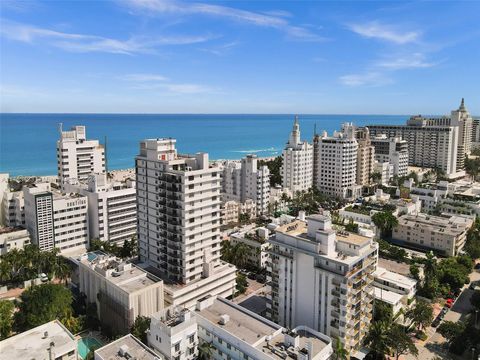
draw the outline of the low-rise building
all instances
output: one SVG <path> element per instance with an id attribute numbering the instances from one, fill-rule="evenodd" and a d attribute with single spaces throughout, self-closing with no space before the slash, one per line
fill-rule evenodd
<path id="1" fill-rule="evenodd" d="M 137 226 L 136 195 L 135 181 L 131 179 L 123 181 L 108 181 L 106 173 L 90 175 L 85 181 L 81 182 L 77 180 L 70 180 L 63 185 L 67 192 L 74 192 L 82 194 L 88 198 L 89 234 L 91 239 L 97 239 L 122 244 L 126 240 L 130 240 L 132 236 L 136 236 Z"/>
<path id="2" fill-rule="evenodd" d="M 14 249 L 22 250 L 25 246 L 30 244 L 30 235 L 26 229 L 18 228 L 13 228 L 5 227 L 0 229 L 0 256 Z"/>
<path id="3" fill-rule="evenodd" d="M 415 248 L 426 251 L 431 250 L 437 251 L 446 256 L 456 256 L 463 248 L 465 244 L 467 231 L 471 228 L 473 221 L 472 217 L 462 216 L 435 216 L 421 213 L 416 215 L 403 215 L 398 220 L 398 224 L 393 230 L 392 237 L 394 241 L 401 245 Z"/>
<path id="4" fill-rule="evenodd" d="M 248 199 L 242 203 L 234 200 L 228 201 L 222 204 L 222 210 L 221 208 L 222 216 L 222 223 L 226 225 L 228 224 L 239 223 L 240 215 L 243 214 L 249 218 L 247 219 L 254 219 L 256 216 L 256 202 L 250 199 Z"/>
<path id="5" fill-rule="evenodd" d="M 75 360 L 78 358 L 77 351 L 77 342 L 69 330 L 58 320 L 54 320 L 18 334 L 0 342 L 0 360 L 21 360 L 44 359 Z"/>
<path id="6" fill-rule="evenodd" d="M 249 231 L 242 231 L 231 234 L 230 239 L 232 245 L 243 244 L 248 248 L 247 259 L 247 266 L 253 269 L 264 269 L 269 258 L 269 251 L 270 245 L 268 242 L 269 230 L 263 227 L 260 227 Z"/>
<path id="7" fill-rule="evenodd" d="M 122 334 L 127 333 L 137 316 L 149 316 L 163 309 L 164 303 L 163 282 L 159 278 L 130 263 L 125 263 L 114 257 L 99 251 L 87 253 L 77 258 L 71 258 L 74 263 L 78 265 L 78 284 L 79 291 L 85 294 L 88 303 L 96 302 L 99 318 L 104 328 L 109 328 L 113 334 Z"/>
<path id="8" fill-rule="evenodd" d="M 25 219 L 24 200 L 24 196 L 21 190 L 16 190 L 8 188 L 4 190 L 2 203 L 0 204 L 3 210 L 2 212 L 3 217 L 2 222 L 5 226 L 10 227 L 25 227 Z"/>
<path id="9" fill-rule="evenodd" d="M 328 360 L 333 353 L 331 341 L 329 337 L 306 326 L 301 326 L 288 330 L 240 306 L 222 298 L 208 297 L 198 302 L 195 312 L 198 326 L 198 336 L 201 342 L 206 342 L 212 344 L 214 348 L 212 358 L 216 360 L 226 359 L 267 360 L 288 360 L 292 359 L 305 360 Z"/>
<path id="10" fill-rule="evenodd" d="M 160 360 L 156 353 L 131 334 L 126 335 L 94 351 L 94 360 Z"/>
<path id="11" fill-rule="evenodd" d="M 417 281 L 409 277 L 393 272 L 381 267 L 377 267 L 377 269 L 373 275 L 374 276 L 374 280 L 373 284 L 375 288 L 375 299 L 386 303 L 392 306 L 393 313 L 396 314 L 401 309 L 408 309 L 414 299 L 416 292 Z"/>
<path id="12" fill-rule="evenodd" d="M 198 354 L 198 345 L 197 324 L 195 316 L 191 310 L 179 307 L 169 307 L 158 313 L 151 316 L 150 328 L 147 334 L 148 340 L 148 345 L 157 353 L 166 359 L 188 360 L 192 360 L 196 358 Z"/>
<path id="13" fill-rule="evenodd" d="M 88 203 L 87 197 L 76 193 L 63 193 L 51 187 L 51 183 L 40 183 L 22 187 L 25 200 L 25 211 L 26 227 L 31 235 L 32 243 L 38 246 L 41 250 L 49 251 L 55 248 L 59 249 L 61 254 L 75 255 L 84 253 L 88 247 L 89 242 Z"/>

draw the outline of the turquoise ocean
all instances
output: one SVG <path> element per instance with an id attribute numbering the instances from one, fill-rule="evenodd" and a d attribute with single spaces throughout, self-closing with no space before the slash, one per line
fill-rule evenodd
<path id="1" fill-rule="evenodd" d="M 255 154 L 260 157 L 279 156 L 287 140 L 293 124 L 293 115 L 283 114 L 260 115 L 256 114 L 176 114 L 172 115 L 166 114 L 21 114 L 5 113 L 0 115 L 0 172 L 8 172 L 11 176 L 26 175 L 56 175 L 56 142 L 59 136 L 58 129 L 61 122 L 65 130 L 74 125 L 85 125 L 87 129 L 87 138 L 98 139 L 102 143 L 107 139 L 108 170 L 128 168 L 134 167 L 134 158 L 137 154 L 140 140 L 148 138 L 172 137 L 177 139 L 177 148 L 180 153 L 208 152 L 211 159 L 238 159 L 248 154 Z M 340 129 L 343 122 L 352 122 L 358 126 L 378 124 L 404 124 L 409 115 L 303 115 L 299 114 L 302 139 L 312 140 L 315 125 L 318 132 L 325 130 L 330 134 L 335 130 Z"/>

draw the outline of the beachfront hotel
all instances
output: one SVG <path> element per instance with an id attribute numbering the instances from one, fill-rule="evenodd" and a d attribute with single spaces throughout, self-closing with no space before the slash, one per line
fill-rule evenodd
<path id="1" fill-rule="evenodd" d="M 277 228 L 275 237 L 269 239 L 272 246 L 270 251 L 271 259 L 268 267 L 271 290 L 270 301 L 267 305 L 267 313 L 270 319 L 285 327 L 292 328 L 300 325 L 307 326 L 332 338 L 339 338 L 351 355 L 359 348 L 368 330 L 372 315 L 374 293 L 372 283 L 378 257 L 378 245 L 372 238 L 348 232 L 333 230 L 329 215 L 309 215 L 306 220 L 301 218 Z"/>
<path id="2" fill-rule="evenodd" d="M 298 191 L 305 191 L 311 188 L 313 183 L 313 148 L 311 144 L 306 141 L 301 141 L 301 134 L 297 116 L 295 116 L 294 124 L 285 148 L 282 153 L 282 166 L 281 170 L 282 180 L 282 184 L 284 188 L 288 188 L 293 194 Z"/>
<path id="3" fill-rule="evenodd" d="M 136 167 L 139 258 L 149 270 L 159 275 L 165 281 L 165 299 L 167 304 L 174 305 L 194 306 L 197 299 L 208 294 L 226 296 L 232 295 L 235 287 L 235 267 L 220 260 L 221 189 L 219 168 L 210 164 L 208 154 L 182 155 L 178 154 L 175 146 L 176 139 L 147 139 L 140 143 L 140 152 L 136 159 Z"/>
<path id="4" fill-rule="evenodd" d="M 57 142 L 57 153 L 58 179 L 61 186 L 68 181 L 75 179 L 79 181 L 86 181 L 91 174 L 100 173 L 105 173 L 106 169 L 105 162 L 105 153 L 103 145 L 99 144 L 99 140 L 87 140 L 86 135 L 86 130 L 85 126 L 75 126 L 69 131 L 63 131 L 60 126 L 60 138 Z"/>

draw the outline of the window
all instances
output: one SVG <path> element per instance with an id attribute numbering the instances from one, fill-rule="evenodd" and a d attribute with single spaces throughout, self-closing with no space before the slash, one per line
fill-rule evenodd
<path id="1" fill-rule="evenodd" d="M 189 342 L 192 343 L 194 342 L 195 338 L 194 339 L 194 334 L 190 334 L 192 335 L 189 335 Z"/>
<path id="2" fill-rule="evenodd" d="M 175 344 L 174 347 L 175 352 L 179 351 L 180 349 L 180 342 L 179 342 Z"/>

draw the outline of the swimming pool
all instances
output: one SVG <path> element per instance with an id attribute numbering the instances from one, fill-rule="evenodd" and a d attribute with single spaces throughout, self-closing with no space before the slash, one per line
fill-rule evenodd
<path id="1" fill-rule="evenodd" d="M 96 349 L 102 346 L 101 342 L 95 338 L 91 337 L 85 337 L 78 340 L 78 344 L 77 344 L 79 356 L 83 359 L 85 359 L 92 348 Z"/>

